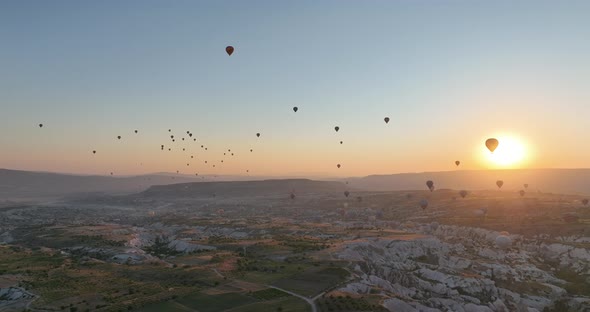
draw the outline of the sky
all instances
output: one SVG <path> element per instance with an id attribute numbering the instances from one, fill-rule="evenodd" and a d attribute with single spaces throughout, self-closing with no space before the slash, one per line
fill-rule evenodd
<path id="1" fill-rule="evenodd" d="M 375 1 L 111 1 L 47 1 L 9 0 L 0 2 L 0 168 L 92 174 L 136 174 L 158 172 L 288 176 L 347 176 L 470 169 L 519 168 L 590 168 L 590 147 L 587 142 L 590 107 L 590 1 L 445 1 L 441 0 Z M 493 162 L 483 142 L 490 137 L 516 141 L 523 160 L 513 163 Z M 179 140 L 189 130 L 197 142 Z M 236 47 L 231 57 L 224 52 L 227 45 Z M 169 137 L 172 133 L 178 139 L 173 144 Z"/>

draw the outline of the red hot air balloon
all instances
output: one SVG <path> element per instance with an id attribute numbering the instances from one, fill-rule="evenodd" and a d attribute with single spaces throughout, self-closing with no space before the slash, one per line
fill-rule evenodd
<path id="1" fill-rule="evenodd" d="M 230 56 L 232 55 L 234 51 L 234 47 L 232 46 L 227 46 L 225 49 L 226 53 Z"/>

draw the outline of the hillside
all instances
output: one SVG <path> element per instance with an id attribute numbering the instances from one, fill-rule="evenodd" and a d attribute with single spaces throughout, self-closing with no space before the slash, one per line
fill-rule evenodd
<path id="1" fill-rule="evenodd" d="M 52 198 L 66 196 L 83 193 L 116 193 L 120 194 L 137 192 L 145 189 L 152 185 L 158 185 L 175 183 L 192 182 L 197 180 L 189 177 L 163 175 L 159 174 L 128 177 L 86 176 L 51 173 L 22 171 L 16 170 L 0 169 L 0 198 L 7 199 L 25 199 Z"/>
<path id="2" fill-rule="evenodd" d="M 359 178 L 352 178 L 346 179 L 352 187 L 368 190 L 377 191 L 407 190 L 426 189 L 425 181 L 433 179 L 436 189 L 461 189 L 474 190 L 497 189 L 495 182 L 502 179 L 504 183 L 502 190 L 507 191 L 517 191 L 524 188 L 523 184 L 528 183 L 528 192 L 544 192 L 574 194 L 590 194 L 590 169 L 519 169 L 515 170 L 462 170 L 442 172 L 407 173 L 403 174 L 381 175 L 375 175 Z"/>
<path id="3" fill-rule="evenodd" d="M 232 197 L 241 197 L 268 196 L 279 195 L 284 196 L 293 192 L 297 195 L 317 193 L 315 194 L 326 193 L 343 192 L 348 188 L 345 184 L 340 182 L 326 181 L 317 181 L 305 179 L 278 179 L 276 180 L 248 181 L 220 182 L 200 182 L 153 186 L 141 194 L 144 197 L 155 197 L 159 198 L 172 197 L 176 198 L 183 197 L 209 197 L 213 196 Z"/>

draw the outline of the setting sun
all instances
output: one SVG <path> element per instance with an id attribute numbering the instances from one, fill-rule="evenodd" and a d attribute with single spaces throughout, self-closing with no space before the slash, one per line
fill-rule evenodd
<path id="1" fill-rule="evenodd" d="M 498 137 L 499 142 L 500 142 L 496 150 L 492 153 L 484 147 L 485 158 L 491 163 L 497 166 L 504 167 L 509 167 L 514 166 L 520 164 L 525 160 L 526 156 L 526 149 L 524 144 L 520 140 L 513 137 Z"/>

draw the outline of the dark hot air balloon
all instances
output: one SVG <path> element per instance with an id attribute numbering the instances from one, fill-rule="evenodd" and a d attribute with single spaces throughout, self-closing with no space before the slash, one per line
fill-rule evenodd
<path id="1" fill-rule="evenodd" d="M 504 182 L 501 180 L 497 180 L 496 183 L 497 187 L 500 188 L 503 186 Z"/>
<path id="2" fill-rule="evenodd" d="M 349 191 L 345 191 L 344 194 L 347 198 L 350 194 L 350 192 Z"/>
<path id="3" fill-rule="evenodd" d="M 334 128 L 336 132 L 338 132 L 340 128 L 341 127 L 337 126 Z"/>
<path id="4" fill-rule="evenodd" d="M 461 190 L 459 193 L 459 195 L 463 198 L 465 198 L 467 196 L 468 192 L 465 190 Z"/>
<path id="5" fill-rule="evenodd" d="M 225 49 L 226 53 L 230 56 L 232 55 L 234 51 L 234 47 L 232 46 L 227 46 Z"/>
<path id="6" fill-rule="evenodd" d="M 583 205 L 587 205 L 589 201 L 588 199 L 582 199 L 582 203 Z"/>
<path id="7" fill-rule="evenodd" d="M 432 180 L 428 180 L 426 183 L 426 184 L 428 188 L 431 192 L 434 190 L 434 182 Z"/>
<path id="8" fill-rule="evenodd" d="M 519 193 L 522 198 L 525 194 L 525 191 L 524 190 L 520 190 Z"/>
<path id="9" fill-rule="evenodd" d="M 455 161 L 456 166 L 459 166 L 460 165 L 460 161 L 458 160 Z"/>
<path id="10" fill-rule="evenodd" d="M 390 118 L 389 117 L 385 117 L 384 120 L 386 124 L 390 121 Z"/>
<path id="11" fill-rule="evenodd" d="M 340 168 L 342 166 L 339 164 L 337 164 L 337 168 Z"/>
<path id="12" fill-rule="evenodd" d="M 296 112 L 298 111 L 298 107 L 293 107 L 293 111 Z"/>
<path id="13" fill-rule="evenodd" d="M 256 133 L 256 136 L 259 137 L 260 137 L 260 133 Z"/>

